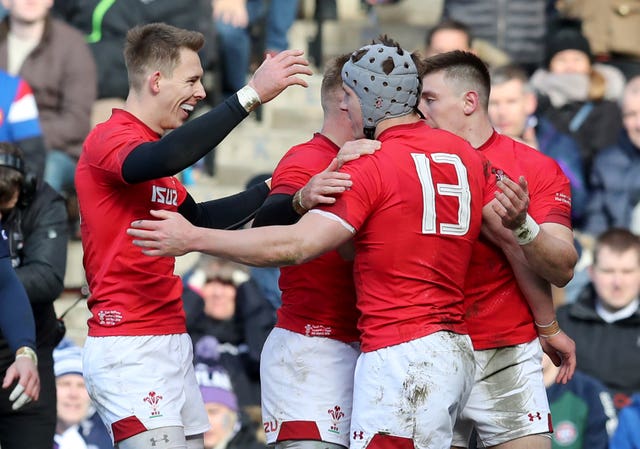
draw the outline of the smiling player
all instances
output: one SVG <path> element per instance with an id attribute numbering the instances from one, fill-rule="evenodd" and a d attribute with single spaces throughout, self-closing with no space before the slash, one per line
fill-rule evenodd
<path id="1" fill-rule="evenodd" d="M 289 50 L 267 58 L 246 86 L 213 110 L 182 126 L 205 93 L 201 80 L 203 72 L 198 54 L 204 43 L 202 34 L 156 23 L 137 27 L 128 32 L 125 53 L 130 89 L 124 109 L 115 109 L 110 119 L 96 127 L 87 137 L 77 169 L 76 184 L 82 219 L 81 227 L 85 270 L 91 293 L 89 331 L 84 353 L 85 376 L 88 390 L 115 443 L 122 449 L 153 446 L 157 449 L 203 448 L 202 433 L 210 427 L 192 367 L 192 344 L 186 330 L 181 297 L 182 283 L 174 274 L 174 258 L 141 258 L 125 232 L 132 219 L 149 217 L 149 209 L 157 208 L 179 212 L 192 222 L 207 227 L 227 228 L 247 220 L 268 195 L 266 183 L 233 197 L 197 204 L 174 175 L 197 161 L 213 148 L 258 105 L 272 99 L 290 85 L 307 85 L 297 74 L 312 74 L 300 50 Z"/>

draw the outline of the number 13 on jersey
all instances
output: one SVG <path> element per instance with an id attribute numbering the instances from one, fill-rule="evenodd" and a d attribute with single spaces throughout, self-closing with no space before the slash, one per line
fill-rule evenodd
<path id="1" fill-rule="evenodd" d="M 422 153 L 411 153 L 421 185 L 423 201 L 422 234 L 435 234 L 463 236 L 469 231 L 471 215 L 470 216 L 471 197 L 466 168 L 459 156 L 448 153 L 431 153 L 431 159 Z M 458 222 L 450 223 L 441 222 L 438 230 L 436 223 L 436 193 L 441 196 L 452 196 L 458 198 Z M 438 164 L 451 164 L 455 170 L 458 179 L 456 184 L 434 183 L 431 168 L 431 163 Z"/>

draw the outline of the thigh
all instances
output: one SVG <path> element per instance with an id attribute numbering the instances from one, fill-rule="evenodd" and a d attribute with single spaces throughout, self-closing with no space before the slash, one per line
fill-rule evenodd
<path id="1" fill-rule="evenodd" d="M 202 433 L 210 427 L 200 394 L 195 395 L 195 376 L 192 370 L 192 350 L 191 341 L 187 334 L 134 337 L 87 337 L 83 357 L 84 376 L 88 392 L 110 435 L 116 443 L 139 433 L 162 427 L 181 427 L 187 435 Z"/>
<path id="2" fill-rule="evenodd" d="M 537 339 L 525 344 L 475 352 L 476 358 L 476 380 L 469 399 L 456 426 L 456 436 L 465 435 L 457 432 L 462 426 L 472 426 L 476 428 L 479 441 L 488 447 L 497 445 L 523 437 L 551 432 L 551 416 L 542 375 L 541 361 L 542 351 L 539 343 Z M 453 443 L 463 443 L 460 439 Z"/>
<path id="3" fill-rule="evenodd" d="M 428 336 L 405 343 L 362 354 L 356 368 L 354 384 L 354 398 L 351 433 L 351 449 L 383 447 L 387 444 L 410 447 L 409 442 L 417 449 L 450 447 L 451 433 L 458 410 L 464 404 L 473 384 L 474 368 L 472 347 L 468 336 L 444 332 L 437 332 Z"/>
<path id="4" fill-rule="evenodd" d="M 338 341 L 321 337 L 310 337 L 276 327 L 270 334 L 263 348 L 261 362 L 262 404 L 262 416 L 268 444 L 290 440 L 311 440 L 337 444 L 348 447 L 353 389 L 353 374 L 359 351 L 357 347 Z"/>

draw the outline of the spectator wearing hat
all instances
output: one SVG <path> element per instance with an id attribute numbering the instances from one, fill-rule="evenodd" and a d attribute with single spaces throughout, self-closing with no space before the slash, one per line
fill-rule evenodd
<path id="1" fill-rule="evenodd" d="M 260 355 L 265 341 L 275 322 L 273 307 L 264 298 L 255 284 L 250 282 L 247 267 L 224 259 L 202 254 L 191 275 L 185 277 L 187 281 L 183 296 L 187 330 L 194 344 L 206 336 L 215 338 L 217 342 L 215 360 L 230 373 L 238 399 L 240 407 L 260 406 Z"/>
<path id="2" fill-rule="evenodd" d="M 211 427 L 204 435 L 204 449 L 266 449 L 266 446 L 258 441 L 255 427 L 245 414 L 241 412 L 229 373 L 211 358 L 212 351 L 214 351 L 217 343 L 213 337 L 204 337 L 196 346 L 196 361 L 195 372 L 208 416 Z"/>
<path id="3" fill-rule="evenodd" d="M 56 378 L 57 404 L 57 416 L 56 433 L 54 439 L 54 449 L 113 449 L 113 445 L 106 428 L 93 408 L 82 375 L 82 349 L 65 338 L 54 351 L 54 370 Z"/>
<path id="4" fill-rule="evenodd" d="M 622 124 L 621 114 L 617 102 L 621 98 L 625 81 L 623 74 L 613 66 L 595 63 L 588 41 L 582 34 L 577 24 L 562 22 L 557 29 L 549 33 L 545 48 L 545 65 L 534 73 L 531 78 L 531 83 L 539 96 L 538 112 L 552 122 L 559 131 L 569 134 L 578 142 L 585 167 L 585 173 L 589 173 L 593 157 L 600 150 L 615 143 Z"/>

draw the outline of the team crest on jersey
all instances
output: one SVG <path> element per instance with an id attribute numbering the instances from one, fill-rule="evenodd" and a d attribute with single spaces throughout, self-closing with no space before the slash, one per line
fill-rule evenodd
<path id="1" fill-rule="evenodd" d="M 151 202 L 163 204 L 168 205 L 177 206 L 178 194 L 177 190 L 166 187 L 154 185 L 152 187 L 152 195 Z"/>
<path id="2" fill-rule="evenodd" d="M 156 392 L 152 391 L 142 400 L 145 402 L 147 402 L 150 407 L 150 413 L 149 418 L 153 418 L 162 416 L 160 409 L 160 403 L 163 399 L 163 396 L 159 395 Z"/>
<path id="3" fill-rule="evenodd" d="M 568 446 L 573 444 L 576 440 L 578 436 L 578 432 L 575 424 L 569 421 L 562 421 L 556 424 L 555 429 L 554 437 L 557 443 L 561 446 Z"/>
<path id="4" fill-rule="evenodd" d="M 493 167 L 491 169 L 492 173 L 496 176 L 496 180 L 499 181 L 503 180 L 505 178 L 509 178 L 507 174 L 501 169 L 500 169 Z"/>
<path id="5" fill-rule="evenodd" d="M 340 420 L 346 415 L 341 410 L 340 406 L 337 405 L 327 411 L 331 418 L 332 423 L 328 431 L 335 434 L 340 434 L 339 427 L 338 427 Z"/>

